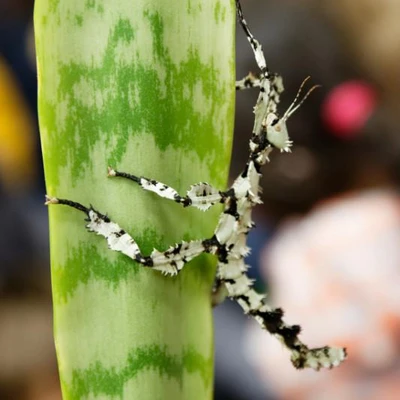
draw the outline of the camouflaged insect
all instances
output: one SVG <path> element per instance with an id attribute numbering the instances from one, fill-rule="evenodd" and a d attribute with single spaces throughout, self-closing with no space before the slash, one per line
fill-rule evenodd
<path id="1" fill-rule="evenodd" d="M 292 143 L 287 132 L 286 121 L 299 107 L 315 86 L 297 103 L 304 81 L 295 99 L 283 116 L 279 117 L 277 108 L 283 88 L 281 77 L 269 72 L 260 43 L 252 35 L 244 18 L 240 4 L 238 0 L 236 4 L 239 21 L 251 45 L 260 73 L 258 77 L 251 74 L 236 83 L 236 90 L 259 87 L 259 95 L 254 109 L 255 119 L 252 135 L 249 146 L 249 157 L 245 168 L 227 191 L 221 191 L 206 183 L 200 183 L 192 186 L 185 196 L 181 196 L 176 190 L 160 182 L 143 177 L 139 177 L 109 168 L 108 175 L 132 180 L 145 190 L 153 192 L 159 196 L 179 203 L 186 207 L 195 207 L 203 211 L 218 203 L 222 203 L 224 208 L 212 238 L 179 243 L 164 251 L 154 250 L 149 256 L 143 255 L 135 240 L 117 224 L 104 215 L 92 208 L 88 208 L 76 202 L 47 196 L 46 204 L 63 204 L 79 210 L 86 214 L 88 223 L 86 226 L 88 230 L 104 237 L 107 241 L 110 249 L 122 253 L 144 266 L 161 272 L 167 275 L 177 275 L 186 263 L 202 253 L 214 254 L 218 259 L 215 299 L 221 296 L 221 292 L 239 303 L 246 314 L 253 316 L 260 326 L 278 339 L 291 352 L 291 361 L 296 368 L 331 368 L 340 364 L 346 357 L 345 349 L 325 346 L 311 349 L 299 340 L 300 325 L 287 325 L 283 320 L 283 310 L 279 308 L 271 308 L 266 302 L 264 294 L 257 293 L 252 286 L 252 281 L 246 274 L 247 266 L 244 259 L 249 252 L 246 242 L 247 235 L 254 225 L 251 218 L 252 207 L 261 203 L 259 185 L 262 167 L 268 160 L 273 147 L 289 153 Z"/>

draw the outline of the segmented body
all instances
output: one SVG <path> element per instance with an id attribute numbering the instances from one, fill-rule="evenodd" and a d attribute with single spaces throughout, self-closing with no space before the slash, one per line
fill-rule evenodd
<path id="1" fill-rule="evenodd" d="M 322 367 L 329 368 L 339 365 L 346 357 L 345 349 L 331 347 L 309 348 L 299 340 L 300 327 L 296 325 L 287 325 L 283 320 L 283 311 L 279 308 L 273 309 L 266 303 L 265 295 L 257 293 L 252 286 L 253 282 L 246 274 L 248 267 L 245 263 L 245 258 L 249 251 L 246 242 L 248 233 L 253 227 L 251 213 L 254 206 L 261 203 L 259 186 L 262 166 L 266 163 L 273 148 L 288 152 L 292 144 L 287 133 L 286 120 L 299 106 L 315 87 L 310 90 L 300 103 L 295 106 L 300 90 L 292 105 L 280 119 L 278 115 L 277 108 L 283 88 L 282 79 L 268 70 L 261 46 L 251 33 L 244 18 L 240 4 L 238 0 L 236 2 L 239 21 L 252 47 L 261 74 L 258 78 L 251 74 L 236 83 L 236 90 L 257 87 L 260 91 L 254 110 L 255 120 L 249 147 L 249 157 L 245 168 L 227 191 L 220 191 L 206 183 L 200 183 L 191 187 L 186 196 L 182 196 L 174 189 L 158 181 L 110 169 L 109 176 L 129 179 L 140 185 L 145 190 L 153 192 L 159 196 L 176 202 L 185 207 L 195 207 L 203 211 L 217 203 L 223 203 L 223 210 L 213 236 L 206 239 L 179 243 L 164 251 L 155 250 L 148 256 L 143 255 L 135 240 L 116 223 L 110 220 L 106 215 L 73 201 L 51 197 L 47 197 L 47 204 L 62 204 L 76 208 L 87 215 L 87 229 L 104 237 L 107 241 L 110 249 L 124 254 L 142 265 L 162 272 L 167 275 L 174 275 L 180 272 L 187 262 L 203 253 L 215 254 L 218 259 L 217 278 L 217 287 L 240 305 L 246 314 L 253 316 L 260 326 L 279 339 L 290 351 L 293 365 L 297 368 L 309 367 L 317 370 Z"/>

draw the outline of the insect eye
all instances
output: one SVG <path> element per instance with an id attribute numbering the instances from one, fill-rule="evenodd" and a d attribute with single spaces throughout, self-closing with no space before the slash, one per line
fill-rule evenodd
<path id="1" fill-rule="evenodd" d="M 279 117 L 278 119 L 277 117 L 273 119 L 271 123 L 271 126 L 273 126 L 277 124 L 279 121 Z"/>

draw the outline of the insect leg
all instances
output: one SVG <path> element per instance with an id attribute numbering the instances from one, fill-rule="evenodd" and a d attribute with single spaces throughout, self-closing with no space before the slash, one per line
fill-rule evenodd
<path id="1" fill-rule="evenodd" d="M 76 209 L 86 214 L 88 223 L 86 226 L 88 230 L 102 236 L 106 239 L 110 249 L 122 253 L 142 265 L 162 272 L 167 275 L 176 275 L 183 267 L 187 262 L 205 251 L 205 249 L 202 241 L 197 241 L 183 242 L 175 245 L 163 252 L 154 249 L 150 256 L 144 256 L 141 252 L 139 247 L 133 238 L 127 233 L 117 224 L 109 219 L 109 217 L 97 211 L 92 207 L 88 208 L 79 203 L 73 201 L 46 196 L 46 205 L 58 204 L 68 206 Z"/>
<path id="2" fill-rule="evenodd" d="M 109 177 L 120 177 L 128 179 L 137 183 L 145 190 L 153 192 L 159 196 L 176 202 L 183 205 L 184 207 L 193 206 L 203 211 L 205 211 L 213 205 L 220 202 L 223 198 L 223 195 L 216 189 L 207 183 L 203 182 L 192 186 L 191 187 L 186 196 L 181 196 L 175 189 L 155 180 L 137 176 L 109 168 L 108 173 Z"/>
<path id="3" fill-rule="evenodd" d="M 257 64 L 261 71 L 267 75 L 269 75 L 264 55 L 262 49 L 262 45 L 258 41 L 252 34 L 244 17 L 241 6 L 240 1 L 236 0 L 236 5 L 237 13 L 239 21 L 253 50 Z"/>
<path id="4" fill-rule="evenodd" d="M 242 90 L 255 87 L 260 87 L 260 81 L 256 76 L 251 73 L 250 72 L 247 76 L 240 80 L 236 81 L 236 90 Z"/>

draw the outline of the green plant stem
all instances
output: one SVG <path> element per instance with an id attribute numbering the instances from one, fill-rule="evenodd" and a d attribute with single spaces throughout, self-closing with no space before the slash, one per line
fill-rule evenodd
<path id="1" fill-rule="evenodd" d="M 206 181 L 222 189 L 226 187 L 232 140 L 234 104 L 234 34 L 235 8 L 233 0 L 35 0 L 35 26 L 39 87 L 39 115 L 47 191 L 49 195 L 75 200 L 106 213 L 133 236 L 146 255 L 155 247 L 161 250 L 178 241 L 209 237 L 215 227 L 220 208 L 216 207 L 205 214 L 198 210 L 187 209 L 142 190 L 129 181 L 106 178 L 107 166 L 160 180 L 184 193 L 192 183 Z M 51 269 L 54 310 L 54 330 L 59 369 L 64 400 L 89 399 L 211 399 L 213 383 L 213 339 L 210 294 L 215 271 L 215 260 L 210 256 L 200 257 L 187 265 L 178 277 L 170 278 L 138 266 L 125 256 L 109 251 L 104 240 L 86 231 L 82 213 L 61 206 L 50 208 Z"/>

